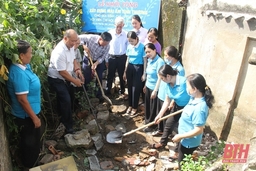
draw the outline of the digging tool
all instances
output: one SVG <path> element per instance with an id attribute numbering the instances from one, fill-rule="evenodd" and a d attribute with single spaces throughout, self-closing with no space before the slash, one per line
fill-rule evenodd
<path id="1" fill-rule="evenodd" d="M 103 138 L 104 138 L 104 136 L 102 132 L 102 128 L 100 126 L 97 121 L 97 110 L 92 106 L 94 105 L 92 105 L 87 92 L 84 84 L 82 85 L 83 89 L 86 99 L 87 100 L 90 107 L 90 109 L 95 119 L 96 124 L 98 128 L 101 133 Z M 74 78 L 77 78 L 76 75 L 73 75 Z"/>
<path id="2" fill-rule="evenodd" d="M 106 141 L 109 143 L 115 144 L 122 143 L 122 137 L 124 137 L 142 129 L 150 126 L 155 124 L 154 120 L 153 122 L 151 122 L 147 124 L 133 130 L 124 134 L 123 135 L 122 131 L 112 131 L 108 133 L 106 137 Z M 179 110 L 175 112 L 165 116 L 159 119 L 159 121 L 165 120 L 166 119 L 170 117 L 178 114 L 182 112 L 184 110 L 182 109 L 180 110 Z"/>
<path id="3" fill-rule="evenodd" d="M 86 90 L 84 85 L 82 86 L 86 97 L 86 101 L 87 100 L 90 107 L 90 109 L 92 113 L 95 118 L 96 124 L 100 131 L 102 133 L 102 129 L 98 123 L 97 120 L 97 111 L 92 105 Z M 104 137 L 103 134 L 102 135 L 102 137 Z"/>
<path id="4" fill-rule="evenodd" d="M 103 99 L 104 98 L 112 107 L 112 102 L 105 94 L 100 80 L 99 79 L 97 72 L 95 71 L 94 73 L 98 82 L 98 84 L 99 84 Z M 90 62 L 92 66 L 93 64 L 92 58 L 90 52 L 86 52 L 88 55 L 88 57 L 90 61 Z"/>

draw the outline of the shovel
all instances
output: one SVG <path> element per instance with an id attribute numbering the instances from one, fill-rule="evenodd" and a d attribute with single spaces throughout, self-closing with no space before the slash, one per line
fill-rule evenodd
<path id="1" fill-rule="evenodd" d="M 151 122 L 147 124 L 133 130 L 124 134 L 123 135 L 122 131 L 112 131 L 108 133 L 106 137 L 106 141 L 109 143 L 116 144 L 122 143 L 122 137 L 124 137 L 142 129 L 150 126 L 155 124 L 154 120 L 153 122 Z M 175 112 L 165 116 L 159 119 L 159 121 L 165 120 L 166 119 L 170 117 L 178 114 L 182 112 L 184 110 L 182 109 L 180 110 L 179 110 Z"/>
<path id="2" fill-rule="evenodd" d="M 105 94 L 100 80 L 99 79 L 97 72 L 95 70 L 95 75 L 98 82 L 99 87 L 100 85 L 101 94 L 102 92 L 102 96 L 112 107 L 112 102 Z M 91 66 L 93 63 L 92 58 L 90 52 L 87 52 L 89 60 L 90 60 Z"/>

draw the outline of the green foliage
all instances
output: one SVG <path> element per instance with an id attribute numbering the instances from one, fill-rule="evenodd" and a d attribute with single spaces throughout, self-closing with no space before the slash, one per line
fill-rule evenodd
<path id="1" fill-rule="evenodd" d="M 79 111 L 84 111 L 82 110 L 88 109 L 86 110 L 90 109 L 89 103 L 86 97 L 84 90 L 82 91 L 75 92 L 75 99 L 78 99 Z M 95 82 L 96 80 L 94 79 L 87 85 L 88 89 L 89 90 L 86 90 L 87 95 L 89 99 L 94 98 L 95 98 L 95 95 L 98 90 L 98 87 L 95 86 L 96 83 Z"/>
<path id="2" fill-rule="evenodd" d="M 41 81 L 42 87 L 46 92 L 48 91 L 47 74 L 47 70 L 49 63 L 50 54 L 54 46 L 62 39 L 64 31 L 70 28 L 75 29 L 79 34 L 83 23 L 81 22 L 82 6 L 82 0 L 67 0 L 69 1 L 61 0 L 1 0 L 0 4 L 0 67 L 5 66 L 9 69 L 10 64 L 18 61 L 18 54 L 16 46 L 17 44 L 16 40 L 25 40 L 31 44 L 33 51 L 32 59 L 30 63 L 33 70 L 39 77 Z M 0 94 L 1 102 L 5 103 L 5 111 L 4 119 L 8 127 L 9 135 L 11 135 L 15 132 L 17 132 L 17 128 L 13 122 L 13 117 L 11 114 L 11 110 L 10 101 L 5 84 L 7 82 L 1 76 L 4 74 L 8 75 L 7 70 L 4 73 L 0 72 Z M 45 102 L 43 98 L 41 102 Z M 46 113 L 44 110 L 42 114 Z M 15 138 L 11 140 L 17 139 Z"/>
<path id="3" fill-rule="evenodd" d="M 185 157 L 181 163 L 181 170 L 184 171 L 203 171 L 220 157 L 218 156 L 221 155 L 222 157 L 223 150 L 225 146 L 225 142 L 224 141 L 220 141 L 215 144 L 217 145 L 212 146 L 210 151 L 209 152 L 206 156 L 199 156 L 198 159 L 194 160 L 192 156 L 193 155 L 185 155 Z M 226 170 L 227 165 L 224 165 L 222 169 L 225 170 Z"/>
<path id="4" fill-rule="evenodd" d="M 181 170 L 184 171 L 204 171 L 207 166 L 209 163 L 209 162 L 206 157 L 202 156 L 199 156 L 197 160 L 193 160 L 191 153 L 190 155 L 185 155 L 185 157 L 181 163 Z"/>
<path id="5" fill-rule="evenodd" d="M 218 157 L 218 156 L 223 154 L 223 151 L 225 146 L 225 142 L 223 141 L 219 141 L 215 144 L 217 145 L 212 146 L 210 151 L 207 155 L 207 159 L 210 161 L 215 161 Z"/>

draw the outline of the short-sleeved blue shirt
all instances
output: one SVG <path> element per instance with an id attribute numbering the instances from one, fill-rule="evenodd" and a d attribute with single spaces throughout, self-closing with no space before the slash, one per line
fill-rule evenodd
<path id="1" fill-rule="evenodd" d="M 12 108 L 12 112 L 15 117 L 22 118 L 29 117 L 29 116 L 24 110 L 20 103 L 18 101 L 16 95 L 27 94 L 27 98 L 31 106 L 31 107 L 35 114 L 37 114 L 40 112 L 41 108 L 40 103 L 41 105 L 41 99 L 40 95 L 41 91 L 40 90 L 41 88 L 40 81 L 36 74 L 32 72 L 30 65 L 28 63 L 25 68 L 25 66 L 18 64 L 13 64 L 10 66 L 9 73 L 9 78 L 7 82 L 7 88 L 11 98 L 12 104 L 11 103 Z"/>
<path id="2" fill-rule="evenodd" d="M 162 58 L 157 55 L 156 56 L 152 61 L 152 59 L 148 59 L 146 71 L 147 76 L 146 81 L 146 87 L 150 88 L 148 89 L 154 90 L 154 89 L 156 85 L 156 83 L 158 79 L 158 71 L 163 64 L 164 66 L 164 60 Z"/>
<path id="3" fill-rule="evenodd" d="M 173 69 L 178 71 L 178 75 L 183 76 L 185 76 L 185 72 L 184 68 L 179 61 L 171 67 L 173 68 Z"/>
<path id="4" fill-rule="evenodd" d="M 127 61 L 131 64 L 135 64 L 137 65 L 139 64 L 143 64 L 144 62 L 143 63 L 143 58 L 145 55 L 144 46 L 143 44 L 139 42 L 136 46 L 134 46 L 130 44 L 128 46 L 126 51 L 126 55 L 128 56 L 129 61 Z"/>
<path id="5" fill-rule="evenodd" d="M 176 78 L 176 82 L 174 86 L 173 87 L 169 84 L 166 84 L 166 94 L 170 99 L 174 100 L 177 105 L 180 106 L 185 106 L 189 101 L 190 97 L 187 92 L 186 89 L 186 78 L 182 76 L 177 75 Z"/>
<path id="6" fill-rule="evenodd" d="M 197 99 L 191 98 L 189 102 L 183 109 L 179 122 L 178 130 L 179 134 L 187 133 L 188 132 L 194 129 L 194 127 L 203 126 L 206 124 L 206 119 L 207 121 L 209 109 L 207 105 L 204 97 L 203 97 L 199 99 Z M 185 138 L 181 140 L 181 144 L 185 147 L 187 148 L 191 148 L 199 146 L 201 142 L 202 138 L 202 134 L 199 134 L 199 135 L 189 138 Z"/>
<path id="7" fill-rule="evenodd" d="M 166 92 L 164 88 L 165 87 L 167 83 L 165 83 L 165 82 L 161 80 L 158 92 L 158 98 L 163 101 L 164 101 L 166 96 Z M 185 72 L 184 68 L 179 61 L 174 65 L 172 67 L 173 69 L 178 71 L 178 75 L 183 76 L 185 76 Z"/>

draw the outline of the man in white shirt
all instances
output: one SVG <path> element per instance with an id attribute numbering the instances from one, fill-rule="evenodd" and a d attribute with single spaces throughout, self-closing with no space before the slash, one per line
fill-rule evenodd
<path id="1" fill-rule="evenodd" d="M 124 19 L 121 17 L 117 17 L 115 20 L 115 28 L 108 31 L 112 35 L 112 39 L 110 42 L 110 47 L 108 59 L 105 60 L 108 61 L 108 68 L 107 85 L 107 89 L 108 87 L 106 94 L 110 94 L 110 89 L 111 91 L 113 81 L 115 77 L 116 70 L 117 70 L 120 82 L 120 94 L 124 95 L 125 89 L 125 83 L 123 79 L 123 76 L 125 67 L 126 59 L 127 61 L 126 51 L 128 43 L 127 34 L 124 30 L 122 30 L 124 26 Z"/>
<path id="2" fill-rule="evenodd" d="M 61 117 L 61 123 L 66 127 L 66 133 L 73 133 L 73 122 L 72 115 L 71 102 L 70 91 L 71 83 L 78 87 L 82 87 L 84 80 L 83 75 L 81 69 L 76 60 L 75 52 L 73 47 L 78 40 L 78 36 L 75 30 L 71 29 L 65 31 L 63 40 L 57 44 L 57 45 L 51 53 L 50 62 L 47 75 L 48 75 L 48 81 L 50 85 L 56 93 L 57 97 L 57 106 L 59 110 L 59 113 Z M 76 78 L 72 77 L 72 72 L 75 72 Z"/>

